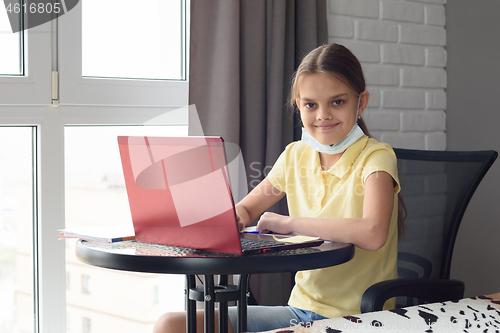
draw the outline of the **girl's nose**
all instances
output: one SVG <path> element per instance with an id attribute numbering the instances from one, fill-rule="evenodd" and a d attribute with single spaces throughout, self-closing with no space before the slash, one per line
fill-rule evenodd
<path id="1" fill-rule="evenodd" d="M 318 110 L 316 117 L 317 117 L 317 120 L 327 120 L 332 119 L 332 115 L 330 111 L 323 107 L 319 107 Z"/>

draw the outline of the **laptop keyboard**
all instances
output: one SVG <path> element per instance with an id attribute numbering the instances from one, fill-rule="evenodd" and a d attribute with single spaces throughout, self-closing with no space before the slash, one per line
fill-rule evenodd
<path id="1" fill-rule="evenodd" d="M 259 240 L 255 240 L 243 238 L 241 240 L 240 238 L 242 250 L 243 249 L 252 249 L 265 247 L 276 246 L 276 242 L 271 241 Z"/>

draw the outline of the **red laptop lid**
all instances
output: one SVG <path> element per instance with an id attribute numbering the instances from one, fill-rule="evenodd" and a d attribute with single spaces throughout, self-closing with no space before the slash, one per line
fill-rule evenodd
<path id="1" fill-rule="evenodd" d="M 175 246 L 242 255 L 241 248 L 231 192 L 223 141 L 221 137 L 126 137 L 120 136 L 118 140 L 128 197 L 137 241 L 141 242 Z"/>

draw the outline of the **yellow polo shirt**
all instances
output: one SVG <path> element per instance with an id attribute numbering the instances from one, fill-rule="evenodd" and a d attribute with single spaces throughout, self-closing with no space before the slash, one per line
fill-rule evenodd
<path id="1" fill-rule="evenodd" d="M 376 251 L 368 251 L 355 247 L 355 257 L 347 263 L 322 269 L 298 272 L 295 279 L 296 283 L 289 300 L 289 305 L 305 310 L 312 311 L 329 318 L 360 313 L 360 304 L 361 296 L 367 288 L 377 282 L 397 277 L 397 243 L 398 239 L 397 222 L 398 193 L 400 189 L 398 177 L 396 157 L 391 147 L 374 139 L 363 136 L 348 148 L 337 163 L 329 171 L 323 171 L 320 164 L 319 153 L 301 141 L 290 143 L 280 156 L 267 177 L 275 188 L 286 193 L 290 216 L 329 218 L 363 217 L 364 184 L 368 176 L 377 171 L 388 172 L 396 182 L 394 193 L 394 204 L 387 242 L 382 248 Z"/>

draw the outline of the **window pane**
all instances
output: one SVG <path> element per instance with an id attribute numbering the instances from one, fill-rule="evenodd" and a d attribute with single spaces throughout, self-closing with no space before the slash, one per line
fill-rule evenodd
<path id="1" fill-rule="evenodd" d="M 98 77 L 149 79 L 184 79 L 183 71 L 183 13 L 182 4 L 184 0 L 85 0 L 82 4 L 82 72 L 83 76 Z"/>
<path id="2" fill-rule="evenodd" d="M 181 275 L 163 275 L 127 272 L 103 269 L 81 263 L 75 256 L 74 241 L 66 240 L 67 320 L 68 332 L 90 331 L 94 333 L 105 332 L 151 332 L 154 324 L 159 315 L 167 311 L 179 311 L 184 309 L 184 293 L 185 277 Z M 131 223 L 130 211 L 123 176 L 117 140 L 117 135 L 187 136 L 187 126 L 142 127 L 126 126 L 68 126 L 65 130 L 66 228 Z"/>
<path id="3" fill-rule="evenodd" d="M 0 4 L 0 71 L 0 75 L 22 75 L 23 73 L 21 56 L 22 54 L 22 42 L 21 38 L 23 32 L 12 33 L 11 25 L 7 14 L 6 7 L 2 4 Z"/>
<path id="4" fill-rule="evenodd" d="M 0 301 L 0 332 L 33 332 L 34 324 L 33 311 L 34 307 L 33 296 L 33 227 L 32 144 L 32 128 L 22 127 L 0 127 Z"/>

